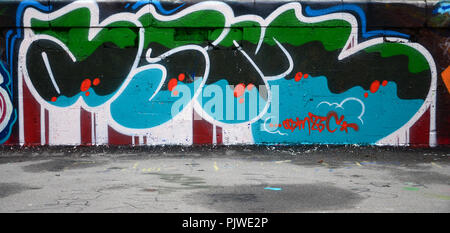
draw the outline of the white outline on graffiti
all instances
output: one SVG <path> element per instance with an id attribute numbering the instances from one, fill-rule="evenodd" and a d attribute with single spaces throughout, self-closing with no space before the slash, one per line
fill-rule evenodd
<path id="1" fill-rule="evenodd" d="M 4 130 L 7 126 L 10 120 L 13 110 L 13 106 L 10 99 L 9 95 L 7 91 L 0 87 L 0 132 Z M 2 77 L 0 73 L 0 77 Z"/>
<path id="2" fill-rule="evenodd" d="M 336 19 L 347 21 L 351 26 L 351 33 L 344 47 L 338 57 L 339 61 L 373 45 L 382 44 L 386 40 L 398 42 L 417 50 L 427 59 L 431 72 L 431 83 L 429 92 L 423 104 L 414 116 L 404 125 L 376 143 L 381 144 L 398 144 L 398 138 L 406 133 L 409 128 L 430 108 L 430 146 L 436 146 L 436 123 L 435 119 L 436 105 L 436 95 L 437 75 L 435 63 L 430 53 L 421 45 L 401 38 L 391 37 L 384 38 L 380 37 L 358 43 L 358 21 L 352 14 L 343 12 L 314 17 L 307 17 L 302 15 L 302 4 L 295 2 L 286 4 L 279 7 L 265 19 L 256 15 L 246 15 L 235 17 L 232 8 L 225 3 L 217 1 L 211 1 L 198 3 L 172 15 L 160 15 L 152 4 L 141 8 L 136 14 L 127 12 L 115 14 L 99 23 L 99 6 L 93 1 L 78 1 L 70 4 L 54 12 L 47 14 L 30 7 L 24 11 L 23 24 L 25 28 L 31 27 L 31 20 L 36 19 L 44 21 L 53 20 L 76 9 L 85 8 L 89 9 L 91 16 L 88 37 L 89 41 L 93 40 L 103 27 L 114 22 L 127 20 L 139 28 L 139 42 L 137 55 L 130 71 L 123 84 L 113 96 L 101 106 L 95 107 L 89 107 L 81 97 L 71 108 L 83 108 L 89 111 L 99 113 L 103 111 L 108 111 L 107 124 L 122 133 L 132 135 L 145 134 L 148 129 L 138 130 L 125 128 L 116 123 L 109 112 L 109 106 L 124 90 L 137 71 L 144 68 L 137 66 L 143 50 L 144 36 L 144 28 L 138 19 L 142 16 L 149 13 L 156 19 L 160 21 L 173 21 L 194 12 L 204 10 L 212 10 L 220 12 L 225 18 L 222 32 L 212 45 L 217 45 L 226 38 L 232 25 L 239 22 L 250 21 L 259 23 L 261 28 L 261 35 L 254 55 L 258 54 L 264 39 L 266 30 L 270 23 L 283 13 L 289 10 L 294 10 L 299 22 L 313 23 Z M 36 99 L 45 109 L 61 109 L 42 99 L 33 86 L 28 74 L 25 61 L 26 54 L 31 43 L 40 39 L 48 39 L 58 44 L 71 56 L 73 61 L 76 60 L 65 45 L 53 37 L 41 35 L 35 35 L 32 30 L 24 30 L 24 38 L 19 50 L 18 76 L 19 96 L 23 96 L 23 79 Z M 171 50 L 167 54 L 192 49 L 202 52 L 208 62 L 205 65 L 205 75 L 202 85 L 191 100 L 189 106 L 193 103 L 194 109 L 200 113 L 205 113 L 196 98 L 199 94 L 207 78 L 210 66 L 207 51 L 211 47 L 200 48 L 193 45 Z M 20 144 L 24 144 L 24 131 L 23 100 L 19 98 L 19 138 Z M 247 125 L 261 118 L 267 110 L 271 102 L 271 92 L 269 87 L 267 105 L 259 116 L 244 123 L 236 124 L 231 126 Z M 215 125 L 222 126 L 229 125 L 215 120 L 207 114 L 201 114 L 209 121 Z M 276 79 L 286 73 L 271 77 L 265 77 L 258 68 L 266 86 L 270 87 L 266 81 Z M 274 37 L 276 43 L 289 59 L 290 55 Z M 147 60 L 153 62 L 157 61 L 148 56 Z M 243 55 L 249 58 L 245 51 L 240 50 Z M 152 50 L 148 50 L 146 55 L 150 55 Z M 163 59 L 163 55 L 157 59 Z M 252 64 L 256 68 L 256 64 Z"/>
<path id="3" fill-rule="evenodd" d="M 269 117 L 265 119 L 263 125 L 263 129 L 267 132 L 273 134 L 279 133 L 278 134 L 280 135 L 285 136 L 288 134 L 286 133 L 281 133 L 279 130 L 275 131 L 269 131 L 266 126 L 268 120 L 272 119 L 274 117 Z"/>
<path id="4" fill-rule="evenodd" d="M 329 106 L 337 105 L 336 106 L 335 108 L 339 108 L 344 109 L 343 104 L 349 101 L 355 101 L 361 104 L 362 108 L 362 112 L 361 113 L 358 117 L 362 124 L 364 124 L 363 120 L 362 119 L 363 114 L 364 116 L 365 110 L 365 106 L 363 102 L 359 99 L 354 97 L 350 97 L 345 99 L 340 103 L 332 103 L 325 101 L 320 102 L 316 107 L 317 108 L 322 104 L 327 104 Z"/>

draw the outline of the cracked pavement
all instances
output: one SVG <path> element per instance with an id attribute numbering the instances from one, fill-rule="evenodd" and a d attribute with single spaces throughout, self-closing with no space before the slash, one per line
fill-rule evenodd
<path id="1" fill-rule="evenodd" d="M 49 148 L 32 149 L 2 148 L 0 159 L 0 212 L 128 212 L 189 213 L 229 212 L 238 213 L 341 212 L 450 212 L 450 152 L 449 148 L 433 149 L 379 148 L 373 147 L 313 147 L 269 147 L 237 147 L 195 148 L 177 147 L 155 148 Z"/>

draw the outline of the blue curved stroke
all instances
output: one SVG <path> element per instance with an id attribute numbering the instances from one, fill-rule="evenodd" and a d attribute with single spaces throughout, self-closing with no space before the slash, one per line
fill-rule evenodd
<path id="1" fill-rule="evenodd" d="M 34 0 L 24 0 L 22 1 L 21 1 L 17 9 L 16 14 L 16 32 L 13 36 L 13 30 L 8 31 L 6 36 L 7 40 L 7 44 L 6 48 L 7 52 L 7 62 L 10 66 L 10 68 L 9 72 L 12 77 L 14 72 L 13 67 L 13 55 L 15 44 L 15 42 L 17 39 L 22 37 L 22 21 L 23 13 L 27 7 L 34 7 L 40 10 L 44 11 L 48 11 L 52 10 L 52 6 L 46 6 Z M 13 90 L 12 83 L 11 81 L 11 91 Z M 11 38 L 9 43 L 9 40 L 10 36 Z"/>
<path id="2" fill-rule="evenodd" d="M 13 109 L 13 112 L 11 116 L 7 126 L 1 131 L 0 132 L 0 145 L 6 142 L 10 137 L 12 133 L 12 129 L 17 119 L 17 113 L 16 109 Z M 4 81 L 4 82 L 0 84 L 3 88 L 4 86 L 7 93 L 8 92 L 9 97 L 12 101 L 13 96 L 9 86 L 9 83 L 12 83 L 11 77 L 8 72 L 8 71 L 1 60 L 0 63 L 0 74 L 3 78 L 8 79 L 8 83 L 5 82 L 5 79 Z"/>
<path id="3" fill-rule="evenodd" d="M 361 21 L 362 35 L 363 38 L 368 38 L 378 36 L 398 36 L 408 38 L 410 38 L 410 36 L 406 34 L 400 33 L 395 31 L 385 30 L 376 30 L 367 32 L 366 29 L 366 17 L 364 12 L 359 6 L 352 4 L 346 4 L 342 5 L 339 5 L 324 9 L 320 9 L 316 10 L 312 9 L 308 5 L 305 9 L 306 14 L 310 16 L 320 16 L 332 13 L 346 11 L 351 11 L 356 13 L 359 17 Z"/>
<path id="4" fill-rule="evenodd" d="M 450 13 L 450 1 L 446 1 L 444 2 L 440 2 L 438 3 L 436 8 L 434 9 L 432 13 L 435 14 L 441 14 Z"/>
<path id="5" fill-rule="evenodd" d="M 16 21 L 17 33 L 18 37 L 21 37 L 21 32 L 20 28 L 22 23 L 22 19 L 23 13 L 25 9 L 31 6 L 43 11 L 48 11 L 52 10 L 52 6 L 46 6 L 34 0 L 24 0 L 22 1 L 21 1 L 17 9 L 16 17 Z"/>
<path id="6" fill-rule="evenodd" d="M 48 11 L 52 10 L 52 6 L 46 6 L 34 0 L 24 0 L 20 2 L 17 8 L 16 15 L 16 29 L 12 29 L 7 32 L 5 37 L 6 41 L 6 64 L 0 61 L 0 73 L 5 80 L 1 85 L 3 86 L 8 93 L 12 101 L 14 95 L 13 91 L 14 91 L 12 78 L 14 73 L 14 53 L 15 43 L 17 39 L 22 38 L 22 22 L 23 12 L 29 7 L 33 7 L 38 9 L 42 11 Z M 18 110 L 14 109 L 8 125 L 4 130 L 0 132 L 0 145 L 7 141 L 10 137 L 12 132 L 12 128 L 17 120 L 17 111 Z M 9 64 L 9 70 L 5 67 Z"/>
<path id="7" fill-rule="evenodd" d="M 156 0 L 141 0 L 137 2 L 132 6 L 133 11 L 134 10 L 135 10 L 143 5 L 149 4 L 151 3 L 156 6 L 157 9 L 162 13 L 166 15 L 172 14 L 185 5 L 185 3 L 184 3 L 177 7 L 171 10 L 167 10 L 161 5 L 160 1 Z"/>

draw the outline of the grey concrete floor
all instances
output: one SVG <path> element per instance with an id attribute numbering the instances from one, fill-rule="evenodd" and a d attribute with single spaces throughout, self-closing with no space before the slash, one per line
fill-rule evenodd
<path id="1" fill-rule="evenodd" d="M 232 213 L 349 212 L 434 212 L 450 212 L 450 149 L 418 149 L 355 147 L 269 147 L 186 148 L 182 147 L 131 148 L 37 148 L 19 149 L 0 148 L 0 212 L 114 212 L 205 213 L 213 212 Z"/>

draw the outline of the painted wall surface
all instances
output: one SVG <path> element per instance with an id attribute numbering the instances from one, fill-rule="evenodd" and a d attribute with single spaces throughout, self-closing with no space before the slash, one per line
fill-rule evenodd
<path id="1" fill-rule="evenodd" d="M 304 2 L 268 1 L 198 1 L 194 2 L 172 1 L 42 1 L 0 1 L 0 143 L 8 145 L 129 145 L 266 144 L 276 145 L 317 144 L 337 144 L 427 146 L 450 146 L 450 1 L 367 2 L 363 1 L 308 1 Z"/>

